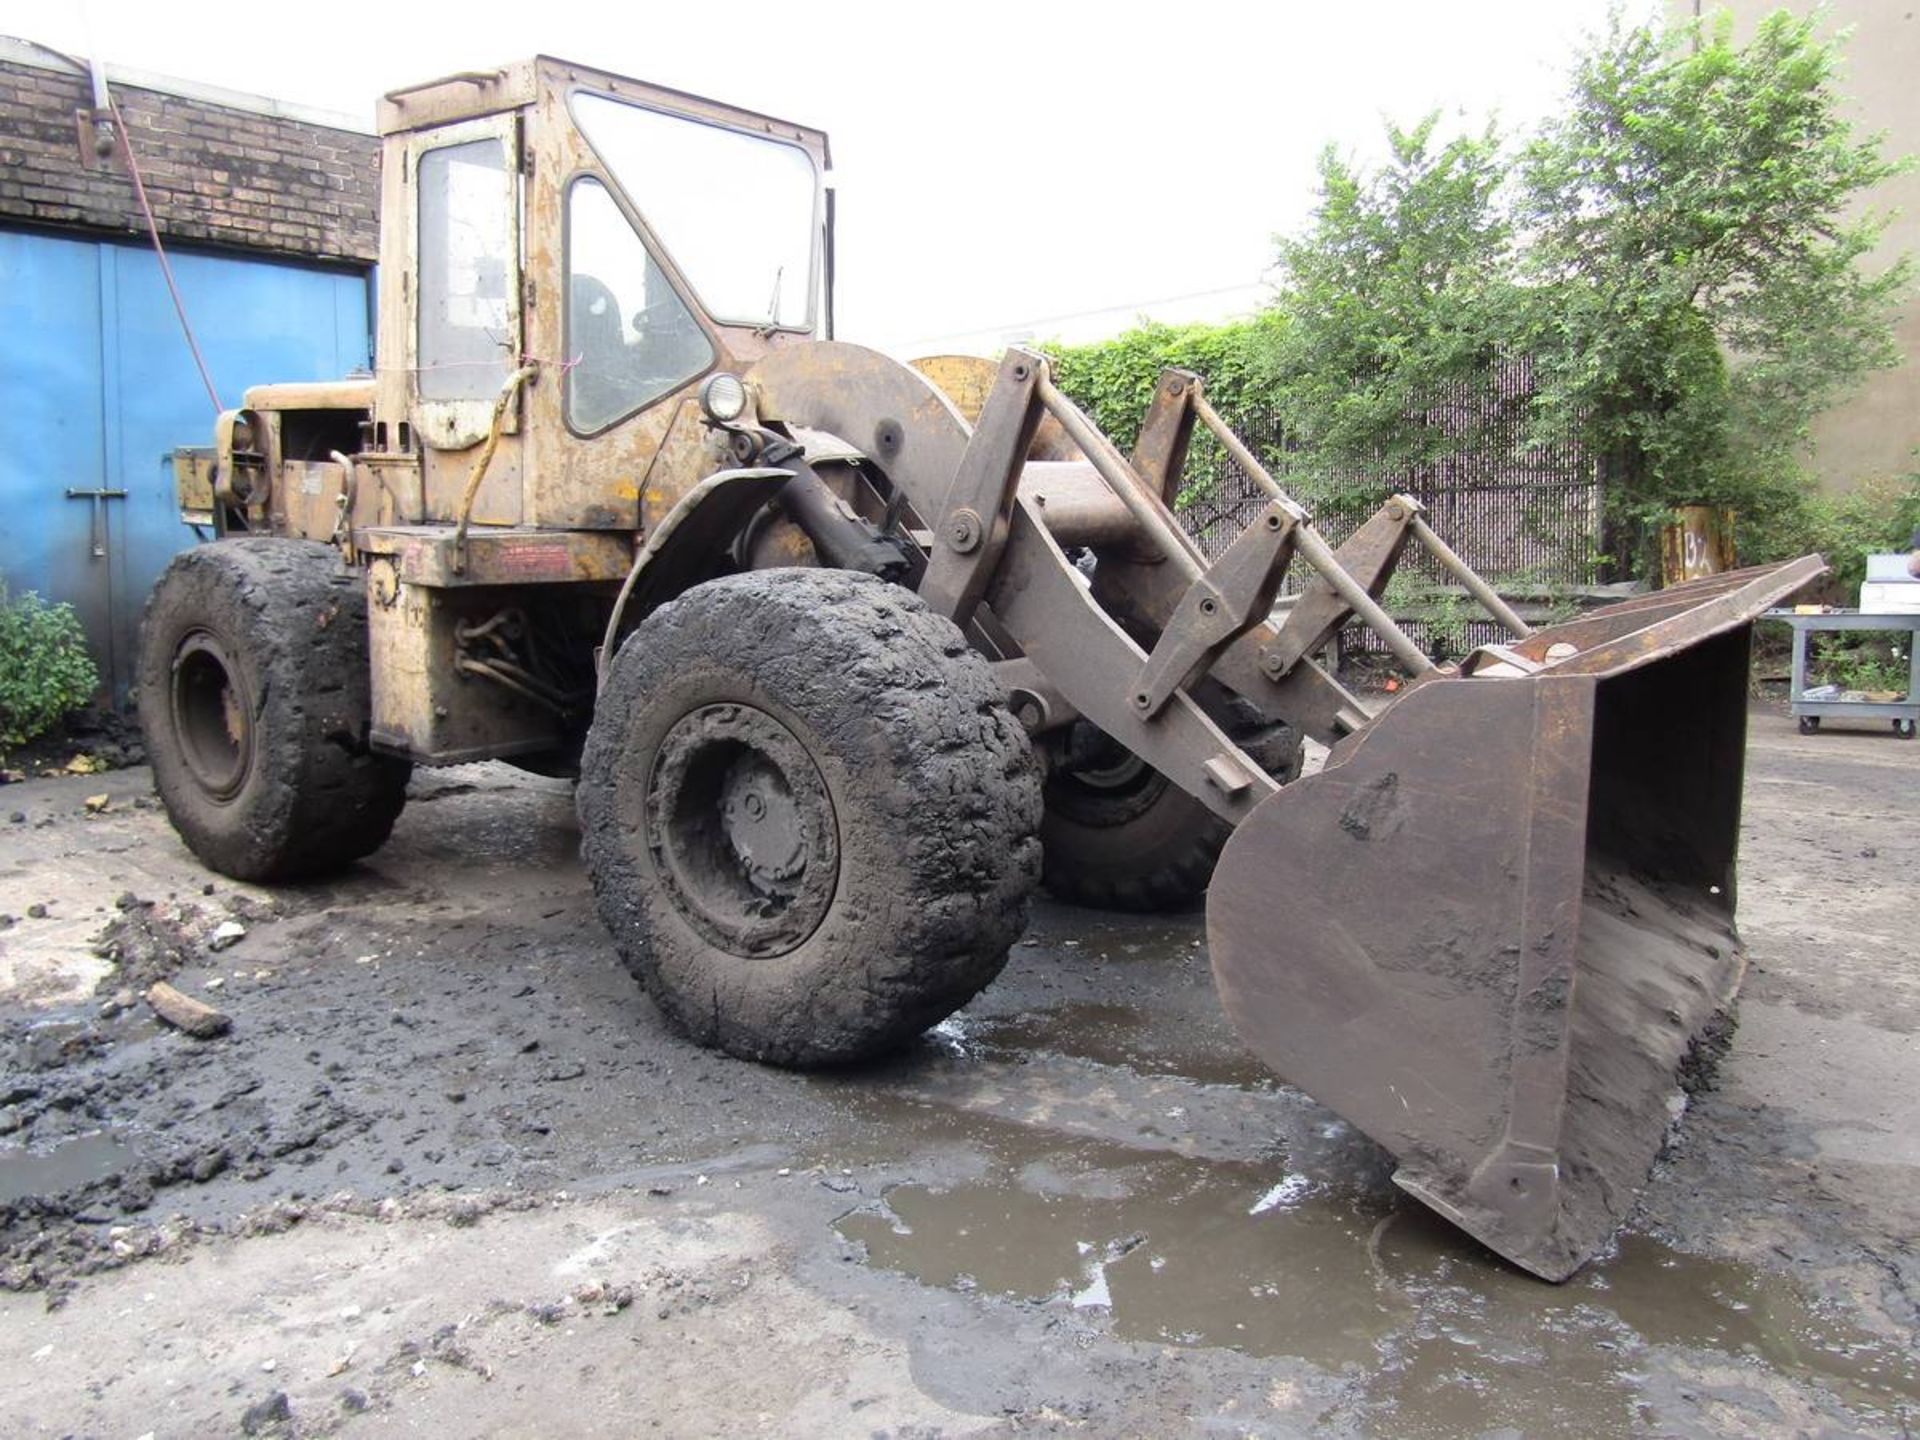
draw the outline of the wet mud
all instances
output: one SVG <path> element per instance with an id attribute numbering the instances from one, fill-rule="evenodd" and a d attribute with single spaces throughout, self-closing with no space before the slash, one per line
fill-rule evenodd
<path id="1" fill-rule="evenodd" d="M 1827 735 L 1811 757 L 1783 722 L 1755 727 L 1744 860 L 1743 927 L 1753 962 L 1738 1032 L 1611 1251 L 1560 1288 L 1529 1279 L 1397 1192 L 1384 1151 L 1244 1056 L 1213 1000 L 1199 917 L 1136 918 L 1041 905 L 999 984 L 901 1056 L 859 1069 L 804 1075 L 734 1063 L 681 1041 L 634 986 L 592 915 L 567 789 L 488 767 L 423 777 L 390 847 L 335 883 L 268 893 L 208 880 L 138 798 L 144 772 L 120 772 L 106 813 L 82 819 L 80 781 L 13 786 L 26 821 L 0 833 L 0 887 L 50 906 L 0 932 L 0 971 L 34 996 L 33 966 L 58 964 L 73 993 L 0 1005 L 0 1287 L 0 1429 L 21 1433 L 207 1433 L 286 1392 L 289 1433 L 352 1433 L 370 1416 L 470 1432 L 671 1374 L 688 1399 L 648 1391 L 665 1433 L 968 1433 L 1005 1427 L 1028 1433 L 1903 1435 L 1920 1419 L 1915 1351 L 1920 982 L 1905 965 L 1920 838 L 1891 823 L 1914 778 L 1908 750 Z M 375 1370 L 236 1369 L 263 1312 L 310 1315 L 311 1275 L 351 1275 L 386 1228 L 411 1267 L 388 1293 L 393 1353 Z M 716 1354 L 722 1371 L 764 1348 L 798 1378 L 827 1353 L 861 1380 L 750 1416 L 690 1409 Z M 559 1278 L 486 1279 L 459 1234 L 511 1255 L 537 1231 L 633 1305 L 575 1333 Z M 158 1393 L 174 1331 L 140 1319 L 143 1295 L 207 1334 L 208 1391 L 170 1428 L 123 1397 Z M 204 1042 L 164 1027 L 138 996 L 159 977 L 225 1011 L 232 1031 Z M 127 1315 L 50 1390 L 47 1326 Z M 753 1340 L 752 1305 L 681 1306 L 681 1294 L 754 1294 L 779 1286 L 781 1338 Z M 214 1264 L 253 1275 L 250 1300 L 193 1288 Z M 686 1251 L 713 1225 L 753 1240 Z M 98 953 L 68 960 L 76 929 Z M 247 933 L 215 951 L 223 921 Z"/>

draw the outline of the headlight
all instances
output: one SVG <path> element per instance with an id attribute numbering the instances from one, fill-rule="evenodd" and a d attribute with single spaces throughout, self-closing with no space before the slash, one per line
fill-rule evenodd
<path id="1" fill-rule="evenodd" d="M 737 376 L 727 372 L 716 372 L 701 385 L 698 397 L 702 409 L 708 418 L 716 423 L 725 424 L 738 420 L 746 410 L 748 395 L 743 381 Z"/>

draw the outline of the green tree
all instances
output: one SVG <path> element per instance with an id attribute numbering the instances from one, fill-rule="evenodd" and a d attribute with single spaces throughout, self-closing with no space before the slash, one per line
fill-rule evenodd
<path id="1" fill-rule="evenodd" d="M 1306 231 L 1278 239 L 1281 286 L 1276 306 L 1286 321 L 1273 329 L 1269 360 L 1305 468 L 1362 468 L 1386 475 L 1480 442 L 1483 437 L 1430 423 L 1428 413 L 1441 386 L 1480 379 L 1513 327 L 1512 227 L 1504 200 L 1508 166 L 1495 128 L 1438 141 L 1439 116 L 1431 114 L 1410 129 L 1387 126 L 1388 159 L 1376 168 L 1361 168 L 1329 147 L 1319 158 L 1319 200 Z"/>
<path id="2" fill-rule="evenodd" d="M 1761 20 L 1750 43 L 1738 45 L 1727 15 L 1662 33 L 1615 24 L 1577 59 L 1567 106 L 1546 124 L 1521 155 L 1516 219 L 1528 239 L 1520 261 L 1530 300 L 1524 339 L 1538 361 L 1542 417 L 1574 415 L 1609 468 L 1610 551 L 1622 565 L 1643 570 L 1672 505 L 1729 503 L 1739 512 L 1746 558 L 1759 559 L 1804 501 L 1806 484 L 1798 465 L 1811 421 L 1873 369 L 1898 363 L 1890 322 L 1910 274 L 1904 259 L 1871 275 L 1863 264 L 1886 223 L 1859 201 L 1905 163 L 1882 158 L 1878 137 L 1858 137 L 1839 111 L 1837 42 L 1820 38 L 1813 19 L 1779 12 Z"/>

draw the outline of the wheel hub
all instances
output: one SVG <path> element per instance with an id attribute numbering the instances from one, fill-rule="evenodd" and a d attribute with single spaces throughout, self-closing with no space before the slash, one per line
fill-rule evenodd
<path id="1" fill-rule="evenodd" d="M 700 707 L 675 722 L 659 746 L 648 781 L 645 806 L 648 850 L 668 896 L 685 920 L 708 942 L 744 958 L 785 954 L 804 942 L 824 919 L 836 889 L 839 859 L 836 820 L 824 780 L 809 751 L 785 724 L 753 706 L 726 704 Z"/>
<path id="2" fill-rule="evenodd" d="M 743 872 L 757 890 L 770 897 L 782 893 L 806 868 L 808 858 L 805 820 L 779 769 L 755 751 L 734 762 L 723 783 L 721 804 L 722 826 Z"/>
<path id="3" fill-rule="evenodd" d="M 242 788 L 251 766 L 253 749 L 252 708 L 243 675 L 234 667 L 220 639 L 205 631 L 197 631 L 185 637 L 175 652 L 170 693 L 173 726 L 186 767 L 197 784 L 212 800 L 228 800 Z"/>

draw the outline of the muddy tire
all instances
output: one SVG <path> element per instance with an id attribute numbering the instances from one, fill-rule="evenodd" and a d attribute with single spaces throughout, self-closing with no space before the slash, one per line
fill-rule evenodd
<path id="1" fill-rule="evenodd" d="M 995 977 L 1020 932 L 1039 869 L 1040 769 L 1024 731 L 1008 712 L 992 672 L 956 629 L 908 592 L 871 577 L 833 570 L 776 569 L 728 577 L 699 586 L 652 614 L 621 647 L 597 706 L 577 789 L 585 859 L 601 914 L 622 957 L 670 1021 L 696 1042 L 745 1058 L 798 1067 L 852 1061 L 895 1048 L 957 1009 Z"/>
<path id="2" fill-rule="evenodd" d="M 323 544 L 257 536 L 199 546 L 176 557 L 149 598 L 142 626 L 137 685 L 138 708 L 155 783 L 175 827 L 197 858 L 222 874 L 248 881 L 290 880 L 332 873 L 384 843 L 403 806 L 410 765 L 369 751 L 370 690 L 364 581 Z"/>
<path id="3" fill-rule="evenodd" d="M 1069 756 L 1047 779 L 1042 829 L 1044 885 L 1055 898 L 1083 906 L 1146 913 L 1186 910 L 1203 898 L 1231 827 L 1120 744 L 1080 721 L 1081 731 L 1071 738 Z M 1266 725 L 1252 708 L 1236 698 L 1214 706 L 1215 719 L 1275 777 L 1285 782 L 1298 776 L 1301 754 L 1298 736 L 1286 725 Z"/>

